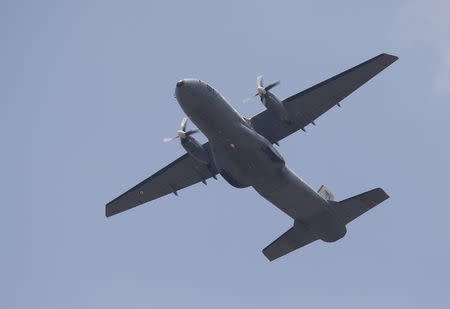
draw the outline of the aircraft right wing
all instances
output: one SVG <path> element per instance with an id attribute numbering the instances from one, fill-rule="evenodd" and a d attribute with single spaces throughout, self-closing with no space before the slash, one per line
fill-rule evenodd
<path id="1" fill-rule="evenodd" d="M 202 164 L 187 153 L 182 156 L 171 163 L 140 183 L 127 191 L 107 204 L 105 208 L 107 217 L 114 215 L 171 193 L 177 194 L 177 190 L 184 188 L 199 182 L 204 182 L 206 185 L 206 179 L 216 176 L 217 172 L 214 166 Z M 209 152 L 209 144 L 206 143 L 202 146 Z"/>
<path id="2" fill-rule="evenodd" d="M 381 54 L 373 58 L 318 84 L 288 98 L 283 101 L 284 106 L 292 120 L 292 123 L 288 124 L 282 121 L 270 110 L 266 110 L 255 116 L 251 120 L 254 129 L 273 143 L 275 143 L 312 123 L 316 119 L 341 101 L 369 80 L 379 73 L 398 59 L 398 57 L 386 54 Z"/>

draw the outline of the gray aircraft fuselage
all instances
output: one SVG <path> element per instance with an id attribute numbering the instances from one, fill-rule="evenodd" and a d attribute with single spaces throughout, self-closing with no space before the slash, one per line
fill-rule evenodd
<path id="1" fill-rule="evenodd" d="M 181 108 L 209 140 L 212 160 L 220 173 L 229 183 L 236 187 L 242 188 L 251 186 L 261 195 L 294 219 L 294 225 L 299 225 L 311 231 L 321 239 L 328 242 L 336 241 L 344 236 L 346 232 L 345 224 L 339 221 L 338 217 L 333 215 L 333 210 L 328 201 L 323 198 L 285 165 L 284 159 L 270 142 L 254 130 L 249 121 L 240 115 L 219 92 L 204 82 L 196 79 L 184 79 L 177 83 L 175 93 Z"/>

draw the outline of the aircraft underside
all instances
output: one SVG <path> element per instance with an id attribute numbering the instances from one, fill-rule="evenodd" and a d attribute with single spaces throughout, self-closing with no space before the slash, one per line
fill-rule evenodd
<path id="1" fill-rule="evenodd" d="M 330 243 L 343 237 L 347 233 L 346 225 L 353 220 L 389 197 L 380 187 L 339 202 L 334 201 L 334 197 L 330 190 L 323 186 L 316 192 L 291 170 L 287 167 L 284 159 L 275 147 L 279 141 L 293 133 L 304 129 L 309 125 L 316 125 L 316 119 L 336 105 L 340 107 L 343 99 L 399 58 L 386 54 L 381 54 L 284 100 L 278 99 L 271 91 L 280 81 L 264 86 L 262 77 L 257 77 L 257 94 L 266 110 L 249 119 L 242 117 L 220 93 L 205 82 L 195 79 L 180 80 L 176 86 L 176 97 L 182 109 L 199 130 L 187 130 L 187 118 L 183 119 L 176 136 L 165 140 L 179 139 L 186 153 L 182 156 L 106 205 L 106 216 L 111 216 L 171 193 L 178 195 L 178 190 L 200 182 L 207 184 L 207 180 L 221 174 L 230 185 L 239 188 L 252 186 L 259 194 L 293 219 L 293 226 L 262 251 L 269 260 L 273 260 L 319 239 Z M 208 143 L 200 144 L 192 135 L 200 131 L 208 138 Z"/>

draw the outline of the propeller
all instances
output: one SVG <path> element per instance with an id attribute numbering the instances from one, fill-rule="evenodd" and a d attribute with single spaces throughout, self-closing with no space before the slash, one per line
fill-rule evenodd
<path id="1" fill-rule="evenodd" d="M 280 81 L 277 81 L 268 85 L 269 86 L 264 87 L 263 82 L 263 76 L 258 76 L 257 79 L 257 93 L 253 96 L 260 96 L 261 99 L 263 99 L 263 97 L 267 92 L 268 91 L 274 87 L 280 84 Z M 252 100 L 252 98 L 251 97 L 243 100 L 244 103 L 246 103 Z"/>
<path id="2" fill-rule="evenodd" d="M 258 76 L 257 79 L 257 89 L 258 93 L 254 95 L 257 96 L 259 96 L 258 95 L 262 97 L 264 95 L 271 89 L 281 83 L 279 82 L 281 81 L 277 81 L 268 85 L 269 86 L 264 87 L 263 82 L 263 76 Z"/>
<path id="3" fill-rule="evenodd" d="M 184 118 L 183 118 L 180 125 L 180 129 L 177 132 L 177 136 L 169 138 L 165 138 L 164 137 L 163 142 L 169 142 L 177 138 L 181 139 L 180 140 L 184 139 L 189 136 L 198 132 L 200 130 L 192 130 L 186 131 L 187 121 L 188 123 L 188 118 L 186 117 Z"/>

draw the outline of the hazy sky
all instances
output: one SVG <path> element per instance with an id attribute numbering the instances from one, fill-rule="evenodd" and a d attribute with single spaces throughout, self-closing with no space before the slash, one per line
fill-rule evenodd
<path id="1" fill-rule="evenodd" d="M 0 218 L 0 308 L 417 308 L 449 308 L 450 272 L 449 136 L 450 128 L 450 4 L 446 1 L 73 1 L 39 1 L 1 0 L 0 5 L 0 109 L 2 214 Z M 264 110 L 260 102 L 245 103 L 241 101 L 255 92 L 255 77 L 262 73 L 267 81 L 283 80 L 274 92 L 283 99 L 382 52 L 398 55 L 401 59 L 342 102 L 343 109 L 334 108 L 317 120 L 317 127 L 307 127 L 307 133 L 299 132 L 280 142 L 280 150 L 291 168 L 314 188 L 327 184 L 338 200 L 381 186 L 392 198 L 350 224 L 345 238 L 333 244 L 318 242 L 270 263 L 260 251 L 290 227 L 292 220 L 249 188 L 237 190 L 221 178 L 180 191 L 178 198 L 171 195 L 106 220 L 104 216 L 104 204 L 184 153 L 179 143 L 162 144 L 162 138 L 174 135 L 184 114 L 173 96 L 176 80 L 194 76 L 212 84 L 246 117 Z"/>

